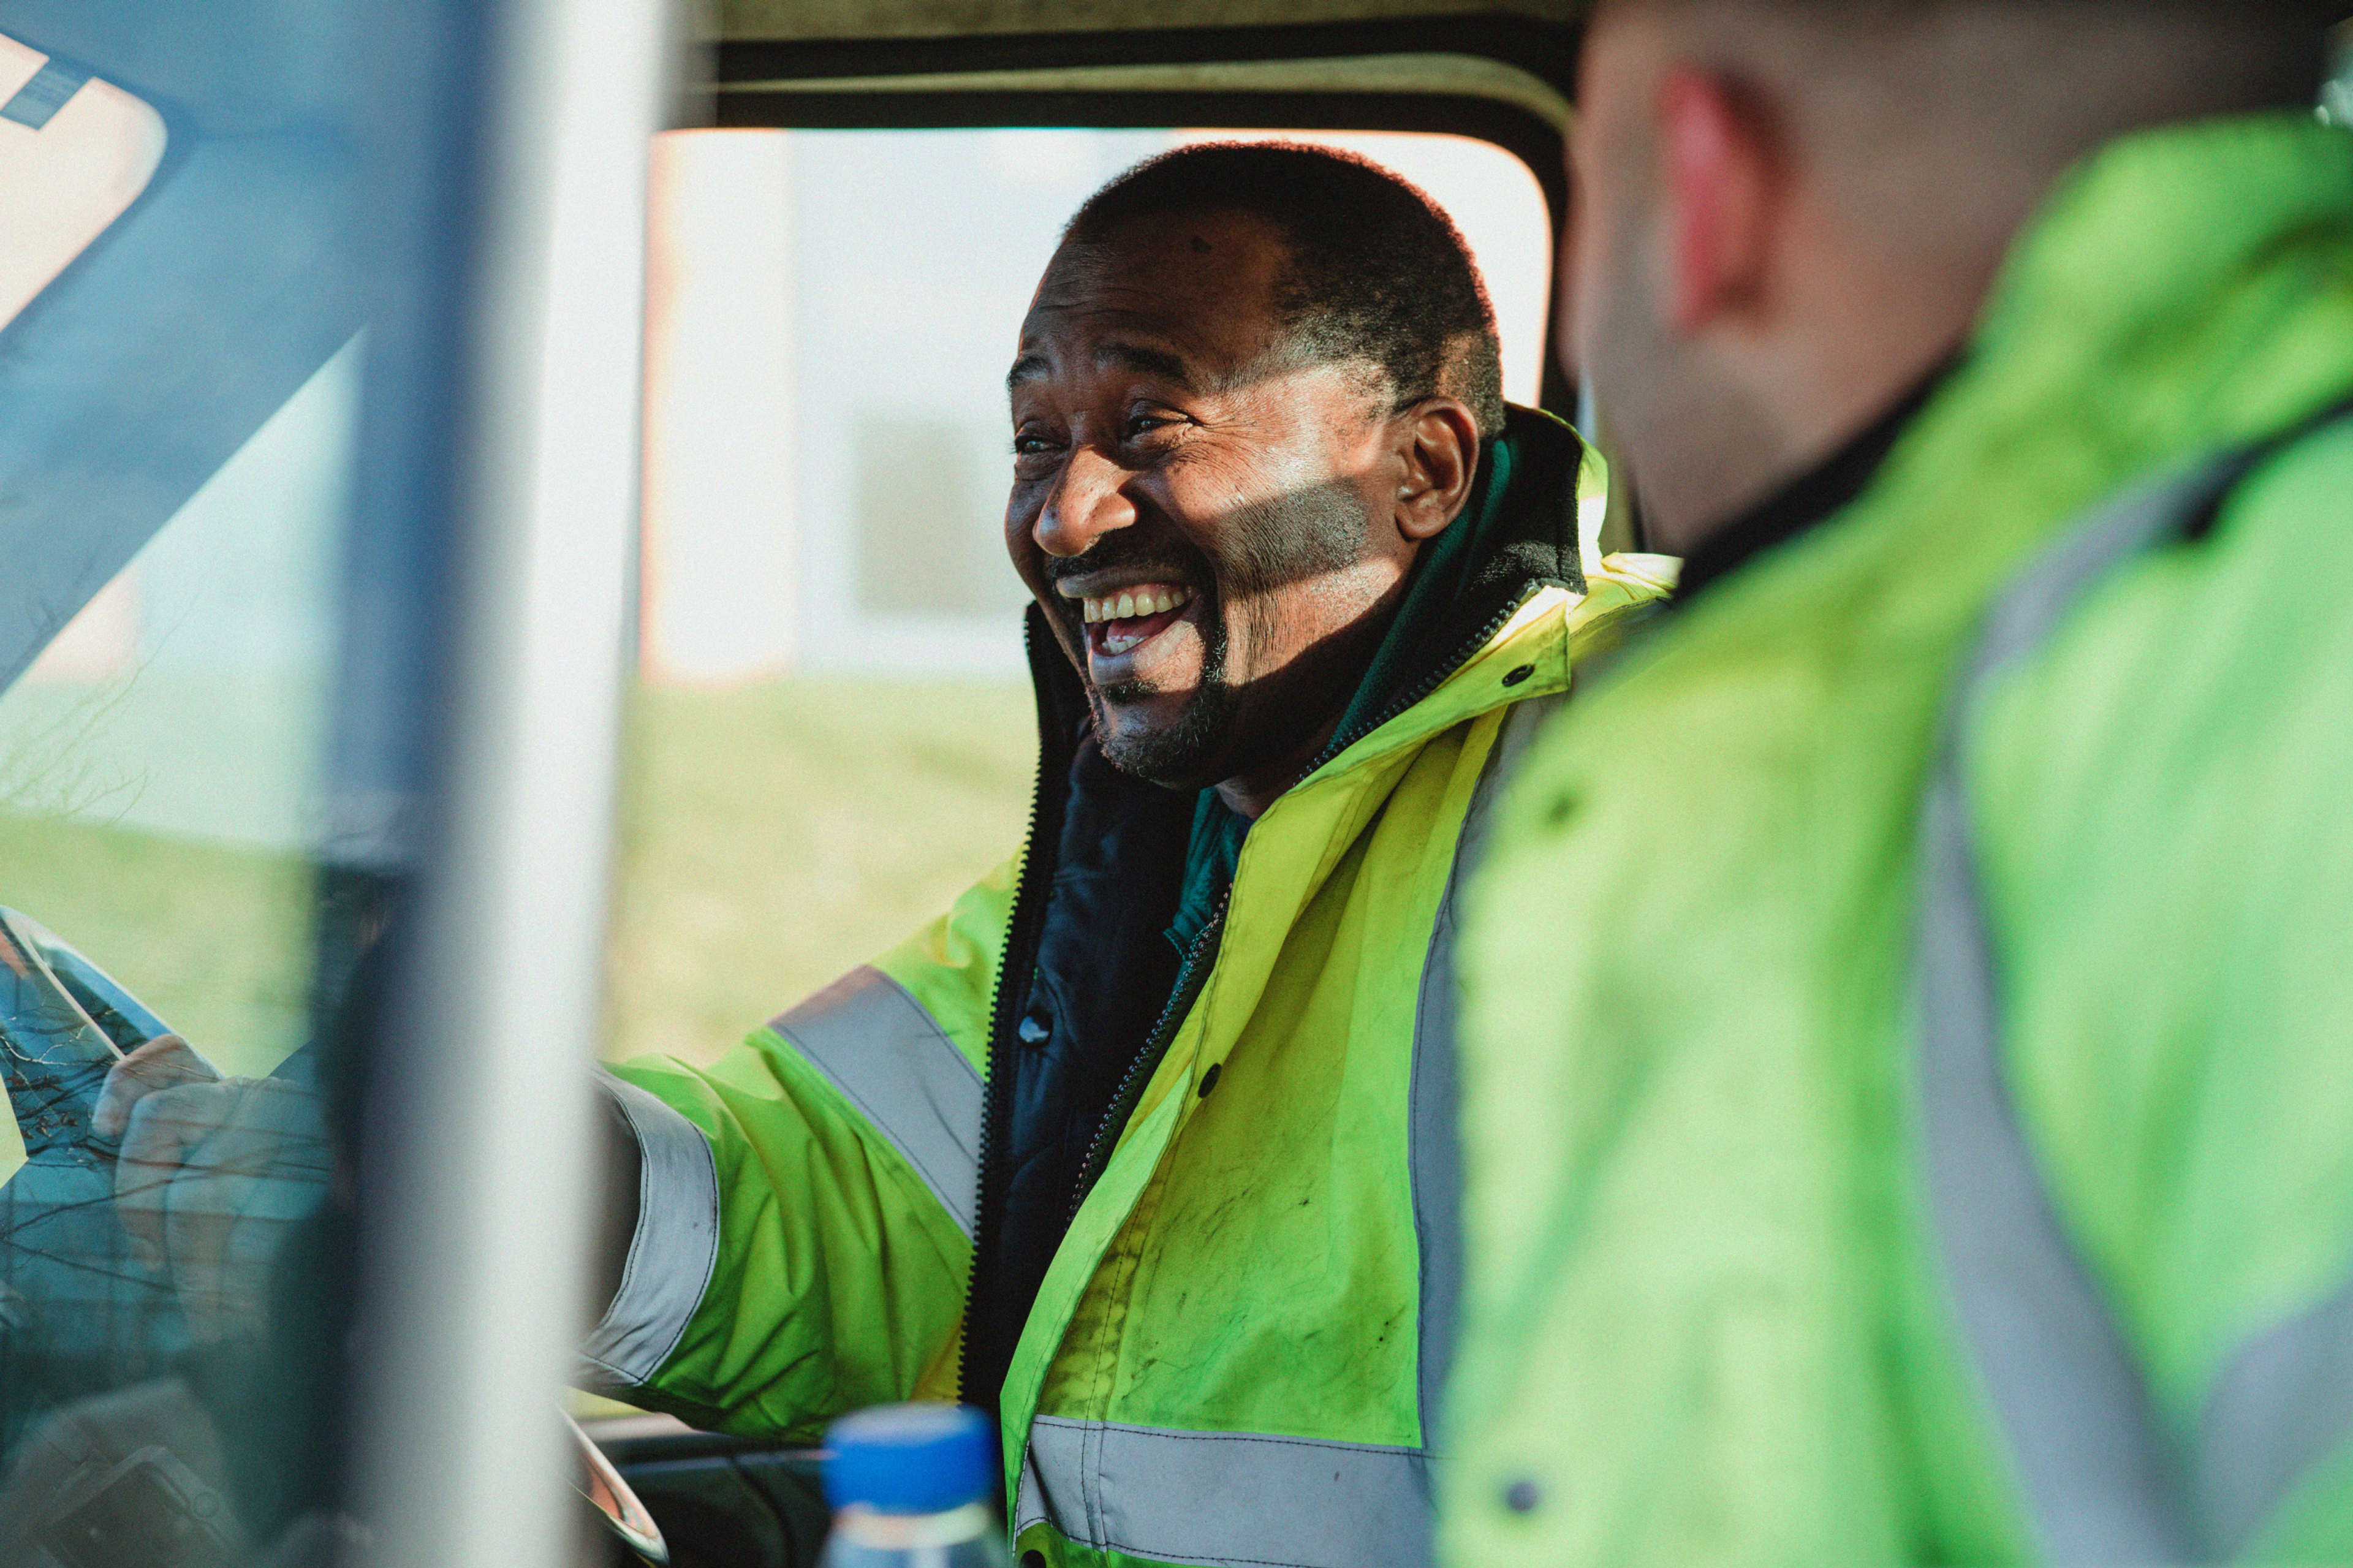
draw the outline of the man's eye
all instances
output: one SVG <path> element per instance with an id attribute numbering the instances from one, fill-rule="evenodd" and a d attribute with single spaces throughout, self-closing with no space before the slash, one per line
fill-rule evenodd
<path id="1" fill-rule="evenodd" d="M 1036 456 L 1049 453 L 1054 449 L 1055 444 L 1050 437 L 1029 433 L 1017 433 L 1013 439 L 1012 451 L 1018 457 Z"/>
<path id="2" fill-rule="evenodd" d="M 1133 440 L 1143 438 L 1156 431 L 1183 423 L 1178 416 L 1164 413 L 1140 411 L 1129 416 L 1126 425 L 1126 438 Z"/>

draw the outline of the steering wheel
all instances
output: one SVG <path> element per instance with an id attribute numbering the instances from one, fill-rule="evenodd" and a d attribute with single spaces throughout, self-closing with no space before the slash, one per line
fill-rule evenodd
<path id="1" fill-rule="evenodd" d="M 90 1116 L 108 1070 L 126 1050 L 169 1029 L 118 982 L 47 929 L 15 910 L 0 908 L 0 1075 L 26 1152 L 20 1167 L 0 1170 L 16 1206 L 32 1213 L 16 1225 L 17 1251 L 34 1231 L 46 1247 L 31 1249 L 64 1260 L 67 1273 L 90 1272 L 90 1261 L 123 1250 L 123 1237 L 111 1215 L 114 1149 L 93 1137 Z M 660 1531 L 633 1490 L 576 1423 L 563 1415 L 580 1460 L 574 1484 L 604 1529 L 652 1568 L 664 1568 L 670 1558 Z M 97 1270 L 115 1292 L 101 1303 L 120 1313 L 135 1276 L 125 1270 Z M 69 1305 L 79 1299 L 63 1289 L 48 1292 Z M 6 1274 L 19 1273 L 26 1259 L 10 1258 Z M 160 1285 L 149 1292 L 164 1300 Z"/>
<path id="2" fill-rule="evenodd" d="M 652 1568 L 665 1568 L 670 1556 L 659 1529 L 637 1496 L 605 1455 L 567 1414 L 563 1418 L 576 1445 L 583 1469 L 573 1484 L 586 1501 L 602 1528 Z"/>

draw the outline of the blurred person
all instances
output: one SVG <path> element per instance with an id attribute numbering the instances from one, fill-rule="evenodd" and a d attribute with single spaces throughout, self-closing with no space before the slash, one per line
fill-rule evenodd
<path id="1" fill-rule="evenodd" d="M 1451 976 L 1452 874 L 1504 753 L 1649 582 L 1582 563 L 1576 524 L 1583 446 L 1563 424 L 1503 403 L 1493 316 L 1459 234 L 1419 192 L 1358 159 L 1302 147 L 1202 145 L 1166 154 L 1113 181 L 1073 217 L 1034 295 L 1008 378 L 1013 454 L 1007 542 L 1023 580 L 1042 751 L 1034 822 L 1020 853 L 911 940 L 791 1010 L 707 1071 L 652 1058 L 619 1067 L 609 1084 L 638 1211 L 588 1359 L 603 1387 L 702 1426 L 806 1442 L 846 1409 L 909 1398 L 962 1398 L 998 1414 L 1022 1561 L 1404 1563 L 1430 1555 L 1428 1416 L 1451 1340 L 1455 1271 Z"/>
<path id="2" fill-rule="evenodd" d="M 113 1147 L 114 1212 L 144 1267 L 167 1283 L 185 1319 L 185 1343 L 152 1357 L 152 1375 L 50 1409 L 14 1454 L 0 1489 L 0 1568 L 213 1568 L 233 1563 L 282 1568 L 364 1561 L 364 1533 L 351 1516 L 345 1473 L 357 1316 L 358 1177 L 362 1107 L 386 992 L 388 896 L 373 889 L 381 908 L 360 924 L 363 951 L 315 1040 L 273 1079 L 225 1078 L 183 1037 L 165 1032 L 134 1047 L 108 1071 L 89 1120 L 98 1147 Z"/>
<path id="3" fill-rule="evenodd" d="M 2353 1266 L 2353 138 L 2314 119 L 2327 8 L 2277 0 L 1602 0 L 1584 46 L 1567 274 L 1575 347 L 1653 542 L 1687 557 L 1679 601 L 1532 743 L 1467 902 L 1464 973 L 1466 1330 L 1451 1405 L 1445 1552 L 1458 1565 L 2342 1562 L 2353 1555 L 2353 1399 L 2346 1322 Z"/>

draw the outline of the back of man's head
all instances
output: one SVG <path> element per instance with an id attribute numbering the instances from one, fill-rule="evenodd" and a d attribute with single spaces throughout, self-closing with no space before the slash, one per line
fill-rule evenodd
<path id="1" fill-rule="evenodd" d="M 2325 75 L 2327 26 L 2346 10 L 2345 0 L 1603 0 L 1603 11 L 1648 13 L 1724 68 L 1769 84 L 1786 97 L 1810 149 L 1880 198 L 1908 186 L 1914 205 L 1929 210 L 1957 193 L 1950 187 L 1922 190 L 1895 168 L 1903 155 L 1942 145 L 1958 192 L 2042 183 L 2105 142 L 2133 130 L 2175 121 L 2280 108 L 2311 109 Z"/>
<path id="2" fill-rule="evenodd" d="M 1504 424 L 1498 333 L 1492 307 L 1462 237 L 1451 220 L 1419 189 L 1363 158 L 1328 149 L 1287 142 L 1218 142 L 1182 147 L 1146 161 L 1119 176 L 1089 199 L 1066 227 L 1065 245 L 1100 244 L 1133 220 L 1181 213 L 1242 212 L 1261 219 L 1282 236 L 1287 253 L 1275 304 L 1297 350 L 1326 362 L 1360 362 L 1380 370 L 1399 409 L 1440 394 L 1462 399 L 1486 437 L 1499 433 Z"/>
<path id="3" fill-rule="evenodd" d="M 1627 424 L 1638 479 L 1676 546 L 1884 405 L 1964 337 L 2015 237 L 2063 174 L 2115 137 L 2167 123 L 2284 108 L 2309 114 L 2325 76 L 2327 26 L 2347 0 L 1600 0 L 1588 34 L 1578 135 L 1585 205 L 1576 253 L 1578 347 L 1612 416 Z"/>

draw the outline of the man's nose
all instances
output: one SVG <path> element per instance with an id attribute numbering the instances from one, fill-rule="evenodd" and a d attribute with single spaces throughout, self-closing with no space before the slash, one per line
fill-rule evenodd
<path id="1" fill-rule="evenodd" d="M 1049 556 L 1074 557 L 1085 552 L 1102 535 L 1134 523 L 1135 505 L 1122 493 L 1130 472 L 1091 447 L 1080 447 L 1065 462 L 1031 531 L 1037 543 Z"/>

